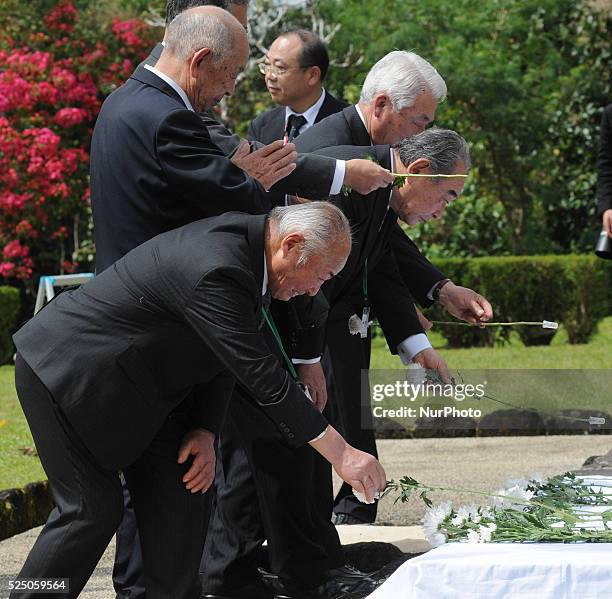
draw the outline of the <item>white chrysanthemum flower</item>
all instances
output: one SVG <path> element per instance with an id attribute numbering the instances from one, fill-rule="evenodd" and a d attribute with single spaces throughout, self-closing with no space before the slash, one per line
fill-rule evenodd
<path id="1" fill-rule="evenodd" d="M 491 542 L 492 533 L 496 530 L 497 527 L 495 523 L 491 523 L 488 525 L 482 525 L 479 527 L 479 531 L 481 542 Z"/>
<path id="2" fill-rule="evenodd" d="M 520 499 L 528 501 L 532 499 L 534 495 L 533 491 L 524 488 L 517 485 L 507 489 L 501 489 L 496 492 L 497 497 L 492 497 L 492 503 L 494 507 L 499 507 L 501 508 L 506 507 L 523 510 L 526 506 L 522 503 L 512 502 L 512 498 Z"/>
<path id="3" fill-rule="evenodd" d="M 480 543 L 481 541 L 480 536 L 478 531 L 471 529 L 467 532 L 467 542 L 470 543 Z"/>
<path id="4" fill-rule="evenodd" d="M 465 520 L 465 518 L 458 514 L 457 514 L 451 519 L 451 523 L 455 526 L 460 526 Z"/>
<path id="5" fill-rule="evenodd" d="M 442 545 L 446 543 L 446 537 L 443 533 L 439 532 L 435 533 L 431 534 L 433 535 L 428 535 L 428 540 L 432 547 L 434 548 Z"/>
<path id="6" fill-rule="evenodd" d="M 380 492 L 376 492 L 374 493 L 374 497 L 372 501 L 368 501 L 365 494 L 356 490 L 353 487 L 352 491 L 354 496 L 362 503 L 369 504 L 373 504 L 378 500 L 380 499 Z"/>
<path id="7" fill-rule="evenodd" d="M 543 482 L 543 478 L 540 473 L 536 472 L 535 472 L 531 475 L 530 482 L 541 483 Z"/>
<path id="8" fill-rule="evenodd" d="M 406 374 L 405 374 L 407 382 L 416 386 L 424 383 L 427 377 L 427 371 L 419 364 L 415 363 L 411 363 L 406 366 Z"/>
<path id="9" fill-rule="evenodd" d="M 445 502 L 427 509 L 422 519 L 422 524 L 427 536 L 430 541 L 439 533 L 439 527 L 452 512 L 452 506 L 451 502 Z"/>
<path id="10" fill-rule="evenodd" d="M 509 478 L 505 480 L 504 489 L 510 489 L 515 487 L 526 488 L 530 482 L 526 478 Z"/>

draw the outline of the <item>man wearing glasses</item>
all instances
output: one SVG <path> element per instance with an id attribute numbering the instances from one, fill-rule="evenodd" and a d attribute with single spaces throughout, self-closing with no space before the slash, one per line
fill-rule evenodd
<path id="1" fill-rule="evenodd" d="M 323 83 L 329 64 L 329 56 L 324 43 L 315 33 L 301 29 L 294 29 L 281 34 L 270 47 L 264 63 L 260 64 L 260 70 L 265 77 L 266 86 L 272 98 L 279 106 L 262 114 L 252 121 L 248 133 L 249 140 L 268 144 L 280 139 L 290 142 L 314 124 L 326 117 L 342 110 L 348 105 L 324 90 Z"/>

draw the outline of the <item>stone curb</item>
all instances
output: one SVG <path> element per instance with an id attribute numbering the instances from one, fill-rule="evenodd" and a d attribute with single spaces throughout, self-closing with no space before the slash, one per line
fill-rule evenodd
<path id="1" fill-rule="evenodd" d="M 28 484 L 23 488 L 0 491 L 0 540 L 2 540 L 41 525 L 45 523 L 54 505 L 50 489 L 47 480 Z"/>
<path id="2" fill-rule="evenodd" d="M 574 435 L 578 434 L 593 435 L 612 435 L 612 419 L 609 414 L 598 411 L 566 410 L 543 415 L 527 410 L 506 409 L 493 411 L 477 422 L 470 418 L 459 418 L 417 419 L 413 430 L 407 430 L 398 422 L 385 417 L 374 418 L 374 431 L 376 439 L 401 439 L 516 436 Z M 593 425 L 569 419 L 566 417 L 587 418 L 592 415 L 604 417 L 606 425 Z"/>

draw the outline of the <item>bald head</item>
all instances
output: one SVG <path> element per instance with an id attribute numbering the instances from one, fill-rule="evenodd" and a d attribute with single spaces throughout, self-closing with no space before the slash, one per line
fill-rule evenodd
<path id="1" fill-rule="evenodd" d="M 233 52 L 244 53 L 245 48 L 248 56 L 248 43 L 245 30 L 238 20 L 227 11 L 215 6 L 201 6 L 181 12 L 168 26 L 165 41 L 165 49 L 176 58 L 182 61 L 190 60 L 202 47 L 210 49 L 211 58 L 216 62 L 226 59 Z"/>
<path id="2" fill-rule="evenodd" d="M 234 91 L 237 78 L 248 60 L 249 48 L 246 31 L 235 17 L 221 8 L 210 6 L 191 8 L 181 13 L 169 24 L 166 34 L 165 48 L 156 66 L 158 70 L 168 76 L 185 91 L 194 109 L 199 112 L 208 110 Z"/>

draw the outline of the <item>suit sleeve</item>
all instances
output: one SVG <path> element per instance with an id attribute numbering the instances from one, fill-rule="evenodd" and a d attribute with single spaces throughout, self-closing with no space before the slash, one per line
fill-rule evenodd
<path id="1" fill-rule="evenodd" d="M 336 159 L 320 155 L 300 153 L 297 158 L 295 170 L 289 175 L 275 184 L 269 191 L 274 194 L 287 194 L 296 195 L 313 200 L 321 200 L 329 197 L 334 177 L 336 166 Z"/>
<path id="2" fill-rule="evenodd" d="M 411 294 L 422 307 L 428 307 L 434 302 L 426 296 L 436 283 L 447 277 L 426 258 L 399 225 L 396 223 L 391 231 L 389 240 L 401 276 Z"/>
<path id="3" fill-rule="evenodd" d="M 202 122 L 207 129 L 212 142 L 217 146 L 226 157 L 231 158 L 243 140 L 237 135 L 233 133 L 223 124 L 218 121 L 210 111 L 200 114 Z"/>
<path id="4" fill-rule="evenodd" d="M 368 279 L 369 294 L 373 308 L 381 326 L 391 352 L 396 355 L 398 345 L 407 338 L 413 335 L 424 333 L 417 316 L 415 307 L 407 287 L 401 277 L 392 250 L 388 247 L 387 250 L 369 274 Z"/>
<path id="5" fill-rule="evenodd" d="M 188 322 L 216 354 L 227 369 L 250 393 L 259 406 L 277 426 L 289 444 L 298 447 L 317 437 L 326 429 L 327 422 L 278 362 L 277 358 L 271 353 L 259 328 L 260 320 L 255 299 L 257 287 L 251 274 L 239 268 L 229 267 L 211 270 L 200 281 L 186 307 L 185 315 Z"/>
<path id="6" fill-rule="evenodd" d="M 203 216 L 212 216 L 231 211 L 238 211 L 254 214 L 264 213 L 270 210 L 269 197 L 243 171 L 234 166 L 221 150 L 212 143 L 209 133 L 196 113 L 186 110 L 177 110 L 166 116 L 157 128 L 156 150 L 169 187 L 173 189 L 187 202 L 197 208 L 202 208 Z"/>
<path id="7" fill-rule="evenodd" d="M 602 116 L 600 136 L 600 142 L 598 154 L 597 202 L 598 200 L 597 212 L 600 218 L 604 211 L 612 208 L 612 105 L 609 105 L 604 111 Z"/>

